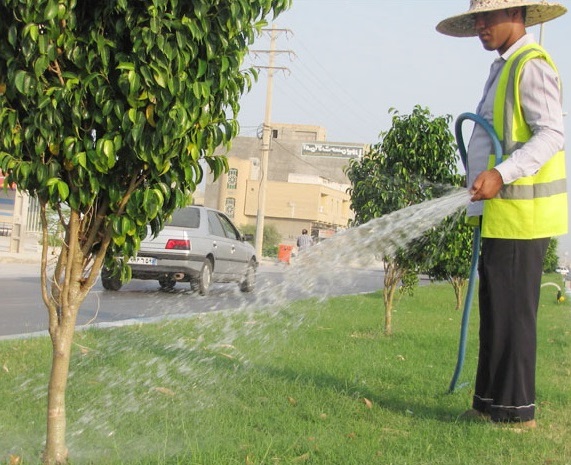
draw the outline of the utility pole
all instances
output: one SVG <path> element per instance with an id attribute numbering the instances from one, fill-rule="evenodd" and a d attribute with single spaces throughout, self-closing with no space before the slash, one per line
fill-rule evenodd
<path id="1" fill-rule="evenodd" d="M 265 53 L 269 54 L 269 63 L 267 67 L 261 66 L 256 66 L 256 68 L 268 70 L 264 123 L 263 124 L 261 155 L 261 175 L 259 187 L 257 217 L 255 241 L 256 256 L 261 260 L 262 254 L 264 223 L 265 217 L 266 195 L 268 171 L 269 155 L 271 148 L 271 142 L 272 132 L 271 123 L 273 88 L 273 76 L 275 70 L 286 70 L 287 68 L 274 66 L 276 53 L 285 53 L 292 54 L 293 52 L 285 50 L 276 50 L 276 41 L 279 32 L 291 32 L 286 29 L 277 29 L 273 24 L 270 33 L 270 50 L 265 50 L 251 51 L 254 53 Z"/>

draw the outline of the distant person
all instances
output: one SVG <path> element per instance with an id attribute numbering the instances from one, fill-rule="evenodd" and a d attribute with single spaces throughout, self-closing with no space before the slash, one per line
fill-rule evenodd
<path id="1" fill-rule="evenodd" d="M 441 21 L 436 28 L 441 33 L 457 37 L 478 37 L 486 50 L 499 54 L 492 65 L 477 112 L 494 127 L 502 146 L 503 161 L 492 169 L 488 159 L 493 150 L 491 139 L 481 125 L 475 125 L 468 148 L 467 173 L 472 202 L 467 214 L 481 223 L 482 245 L 479 266 L 480 347 L 472 409 L 463 414 L 465 418 L 477 418 L 529 428 L 536 427 L 535 413 L 536 323 L 544 258 L 551 237 L 567 233 L 567 203 L 564 144 L 565 139 L 559 74 L 550 56 L 526 31 L 526 27 L 551 20 L 567 12 L 561 4 L 524 0 L 471 0 L 469 12 Z"/>
<path id="2" fill-rule="evenodd" d="M 313 245 L 313 241 L 312 237 L 308 234 L 308 230 L 307 229 L 303 229 L 301 234 L 297 239 L 297 243 L 298 251 L 301 252 L 307 249 Z"/>

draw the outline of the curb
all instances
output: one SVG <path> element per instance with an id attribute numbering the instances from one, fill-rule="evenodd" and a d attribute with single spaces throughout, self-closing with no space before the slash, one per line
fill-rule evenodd
<path id="1" fill-rule="evenodd" d="M 39 264 L 41 261 L 41 254 L 33 253 L 16 253 L 0 252 L 0 263 L 16 263 Z"/>

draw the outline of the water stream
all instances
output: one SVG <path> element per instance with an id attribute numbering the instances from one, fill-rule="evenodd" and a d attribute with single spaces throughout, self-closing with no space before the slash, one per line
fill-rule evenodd
<path id="1" fill-rule="evenodd" d="M 164 343 L 146 341 L 144 329 L 134 327 L 138 337 L 127 348 L 119 336 L 110 346 L 86 349 L 85 357 L 71 367 L 70 385 L 77 396 L 81 390 L 81 385 L 86 382 L 102 386 L 98 398 L 73 402 L 74 411 L 68 424 L 68 443 L 74 463 L 97 463 L 98 457 L 120 455 L 121 459 L 145 458 L 157 454 L 166 444 L 154 444 L 143 436 L 118 443 L 122 419 L 128 415 L 149 416 L 150 425 L 159 424 L 168 429 L 169 416 L 174 414 L 169 405 L 171 393 L 190 392 L 192 410 L 198 412 L 217 404 L 215 388 L 220 376 L 234 377 L 237 366 L 244 367 L 249 364 L 235 349 L 236 341 L 245 338 L 258 340 L 261 346 L 271 343 L 258 316 L 263 313 L 268 321 L 283 323 L 285 332 L 293 330 L 304 320 L 304 315 L 288 313 L 287 308 L 293 295 L 300 299 L 318 294 L 320 299 L 327 299 L 343 277 L 343 272 L 348 266 L 360 268 L 380 265 L 382 257 L 390 255 L 468 204 L 469 195 L 466 189 L 457 189 L 443 197 L 406 208 L 342 232 L 300 254 L 286 270 L 280 283 L 269 286 L 259 286 L 253 297 L 231 312 L 194 315 L 196 335 L 180 334 L 176 324 L 165 325 Z M 17 455 L 36 458 L 45 433 L 43 421 L 38 420 L 26 438 L 0 438 L 0 452 L 10 451 Z M 30 398 L 45 400 L 48 373 L 38 379 L 20 379 L 15 382 L 16 398 L 14 405 L 25 402 Z M 129 359 L 130 354 L 144 355 L 143 369 L 139 366 L 98 364 L 97 352 L 114 352 L 118 358 Z M 219 367 L 220 353 L 228 357 L 233 368 L 222 376 Z M 177 437 L 168 437 L 169 453 L 176 452 Z M 165 409 L 157 411 L 157 392 L 164 397 Z M 181 305 L 188 306 L 189 295 L 181 294 Z M 90 372 L 88 381 L 79 373 Z M 205 342 L 207 336 L 216 342 Z"/>
<path id="2" fill-rule="evenodd" d="M 318 284 L 320 291 L 326 281 L 334 288 L 336 281 L 343 278 L 343 270 L 348 266 L 363 268 L 380 264 L 383 257 L 392 255 L 399 249 L 421 236 L 425 232 L 441 223 L 444 219 L 467 206 L 470 196 L 466 189 L 458 188 L 442 197 L 405 208 L 372 220 L 355 228 L 350 228 L 310 248 L 297 257 L 280 288 L 268 290 L 274 302 L 278 302 L 285 292 L 294 289 L 299 296 L 309 295 L 311 290 Z M 326 285 L 322 297 L 328 297 Z"/>

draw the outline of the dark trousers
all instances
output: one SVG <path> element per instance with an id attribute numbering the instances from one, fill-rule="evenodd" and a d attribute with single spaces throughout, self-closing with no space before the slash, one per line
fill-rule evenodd
<path id="1" fill-rule="evenodd" d="M 550 239 L 520 240 L 483 238 L 479 266 L 480 346 L 473 408 L 490 414 L 493 421 L 500 422 L 533 420 L 535 412 L 536 324 L 544 256 Z"/>

